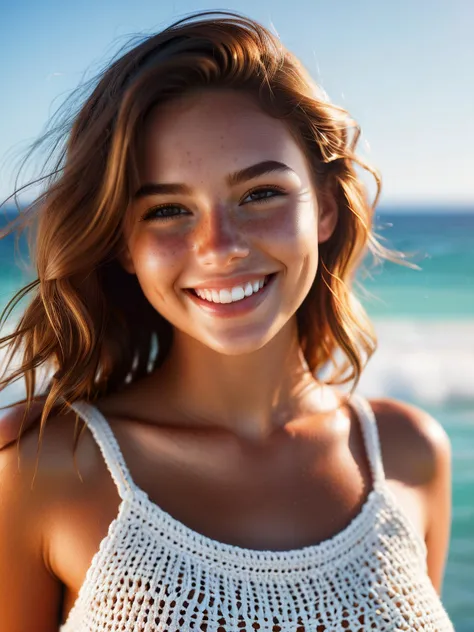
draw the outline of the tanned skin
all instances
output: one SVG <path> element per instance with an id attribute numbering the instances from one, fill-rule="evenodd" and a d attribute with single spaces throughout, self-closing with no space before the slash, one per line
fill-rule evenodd
<path id="1" fill-rule="evenodd" d="M 318 245 L 330 238 L 337 221 L 338 208 L 327 191 L 314 191 L 307 158 L 283 122 L 267 116 L 247 94 L 202 92 L 165 105 L 147 118 L 141 168 L 143 183 L 187 184 L 175 193 L 138 195 L 129 210 L 125 237 L 127 245 L 121 263 L 127 272 L 136 275 L 147 299 L 174 327 L 173 345 L 163 365 L 156 371 L 95 403 L 111 425 L 135 483 L 159 506 L 194 530 L 219 541 L 254 549 L 290 550 L 321 542 L 344 529 L 361 510 L 373 485 L 358 420 L 336 389 L 319 384 L 302 361 L 297 342 L 296 312 L 313 283 L 318 266 Z M 7 542 L 0 557 L 0 632 L 52 632 L 67 618 L 95 553 L 117 514 L 120 498 L 89 429 L 82 432 L 77 451 L 78 476 L 72 457 L 74 414 L 53 415 L 47 422 L 34 492 L 30 489 L 37 454 L 39 402 L 20 443 L 21 471 L 14 443 L 0 449 L 0 542 Z M 438 422 L 418 407 L 390 399 L 369 400 L 376 416 L 388 485 L 418 536 L 427 543 L 429 574 L 436 589 L 440 591 L 449 537 L 450 511 L 450 450 L 448 438 Z M 239 318 L 222 318 L 209 313 L 192 300 L 186 289 L 248 273 L 277 274 L 262 304 Z M 0 423 L 4 443 L 17 437 L 22 410 L 13 408 Z M 246 169 L 271 160 L 287 167 L 239 178 Z"/>

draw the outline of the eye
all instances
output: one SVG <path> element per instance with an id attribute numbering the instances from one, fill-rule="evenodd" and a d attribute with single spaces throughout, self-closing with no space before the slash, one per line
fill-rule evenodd
<path id="1" fill-rule="evenodd" d="M 254 203 L 264 202 L 272 198 L 286 195 L 286 193 L 281 189 L 273 186 L 271 187 L 266 186 L 255 189 L 249 192 L 244 199 L 243 203 L 255 202 Z"/>
<path id="2" fill-rule="evenodd" d="M 185 214 L 189 214 L 181 206 L 173 204 L 163 204 L 150 209 L 142 216 L 140 221 L 153 220 L 157 220 L 164 221 L 179 217 Z M 180 211 L 184 211 L 184 213 L 177 213 Z"/>

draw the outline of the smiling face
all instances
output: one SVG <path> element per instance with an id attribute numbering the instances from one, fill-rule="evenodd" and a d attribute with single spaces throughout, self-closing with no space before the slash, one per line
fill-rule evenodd
<path id="1" fill-rule="evenodd" d="M 208 91 L 187 95 L 154 109 L 147 119 L 139 158 L 141 186 L 128 212 L 126 234 L 127 249 L 121 261 L 127 271 L 136 275 L 145 295 L 154 308 L 179 331 L 219 353 L 234 355 L 251 352 L 262 347 L 287 325 L 305 298 L 315 278 L 318 262 L 318 242 L 329 238 L 337 219 L 334 204 L 319 208 L 306 158 L 286 125 L 264 113 L 250 96 L 234 91 Z M 258 279 L 270 281 L 252 296 Z"/>

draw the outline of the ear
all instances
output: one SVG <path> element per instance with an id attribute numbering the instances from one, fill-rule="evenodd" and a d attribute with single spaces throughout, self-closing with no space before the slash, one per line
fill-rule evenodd
<path id="1" fill-rule="evenodd" d="M 336 226 L 338 218 L 338 206 L 336 201 L 336 197 L 332 188 L 329 187 L 323 191 L 319 198 L 318 221 L 318 243 L 322 243 L 328 240 L 332 235 Z"/>

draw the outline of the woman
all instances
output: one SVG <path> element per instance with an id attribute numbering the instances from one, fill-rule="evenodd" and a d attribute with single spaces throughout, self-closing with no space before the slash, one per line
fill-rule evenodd
<path id="1" fill-rule="evenodd" d="M 448 543 L 450 515 L 450 452 L 448 439 L 436 420 L 418 408 L 390 399 L 368 401 L 354 393 L 364 366 L 376 347 L 374 332 L 350 285 L 356 268 L 367 249 L 382 258 L 401 259 L 378 244 L 372 229 L 373 208 L 355 171 L 358 130 L 344 111 L 326 102 L 298 62 L 273 35 L 251 20 L 226 13 L 192 16 L 143 41 L 110 65 L 74 120 L 63 155 L 33 211 L 38 280 L 29 288 L 36 291 L 14 333 L 3 340 L 13 352 L 23 351 L 23 363 L 2 382 L 25 376 L 28 403 L 32 404 L 38 367 L 53 366 L 38 429 L 33 409 L 19 446 L 21 469 L 13 443 L 0 452 L 1 485 L 0 630 L 129 630 L 206 631 L 453 630 L 439 598 Z M 3 421 L 9 433 L 20 434 L 18 409 Z M 348 398 L 337 386 L 354 381 Z M 332 376 L 320 375 L 333 362 Z M 78 419 L 86 422 L 77 436 Z"/>

